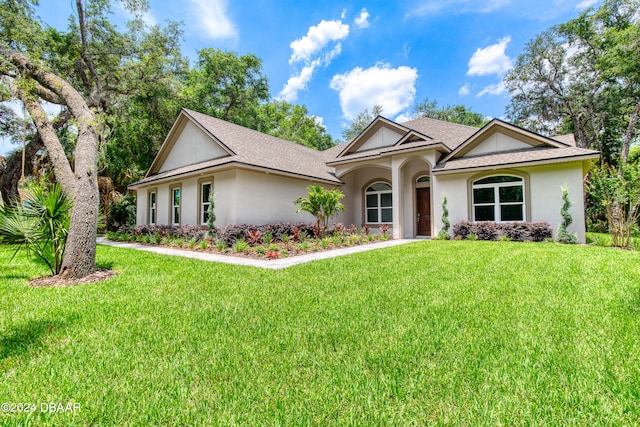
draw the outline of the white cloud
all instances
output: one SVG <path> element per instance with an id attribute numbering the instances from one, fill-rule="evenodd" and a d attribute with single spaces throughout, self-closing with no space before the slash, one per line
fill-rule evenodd
<path id="1" fill-rule="evenodd" d="M 490 95 L 500 95 L 505 93 L 507 89 L 506 88 L 503 82 L 502 81 L 496 84 L 492 84 L 487 86 L 481 91 L 476 95 L 476 97 L 480 97 L 487 94 Z"/>
<path id="2" fill-rule="evenodd" d="M 435 14 L 444 13 L 462 14 L 463 13 L 488 13 L 502 8 L 510 3 L 510 0 L 430 0 L 423 3 L 409 14 L 417 16 L 430 16 Z"/>
<path id="3" fill-rule="evenodd" d="M 393 116 L 407 109 L 413 102 L 416 93 L 415 84 L 418 77 L 417 69 L 404 66 L 392 69 L 389 64 L 381 63 L 367 69 L 357 67 L 346 73 L 336 75 L 331 79 L 330 88 L 339 92 L 340 102 L 344 117 L 350 120 L 366 108 L 371 108 L 375 105 L 381 105 L 386 115 Z"/>
<path id="4" fill-rule="evenodd" d="M 341 43 L 338 43 L 333 49 L 322 57 L 322 62 L 327 66 L 330 64 L 333 59 L 341 53 L 342 47 Z"/>
<path id="5" fill-rule="evenodd" d="M 307 86 L 311 79 L 316 68 L 321 62 L 317 60 L 307 65 L 296 75 L 289 78 L 285 86 L 279 94 L 277 98 L 289 102 L 294 102 L 297 98 L 298 92 L 307 88 Z"/>
<path id="6" fill-rule="evenodd" d="M 341 19 L 343 19 L 344 20 L 346 16 L 347 9 L 345 8 L 344 7 L 341 13 Z"/>
<path id="7" fill-rule="evenodd" d="M 459 95 L 464 96 L 469 95 L 470 91 L 470 88 L 468 83 L 466 83 L 459 89 L 458 93 Z"/>
<path id="8" fill-rule="evenodd" d="M 397 116 L 393 119 L 396 123 L 403 123 L 411 120 L 414 118 L 410 113 L 406 112 L 403 113 Z"/>
<path id="9" fill-rule="evenodd" d="M 324 121 L 323 117 L 319 116 L 312 115 L 311 118 L 314 120 L 317 125 L 322 127 L 326 129 L 326 126 L 324 125 Z"/>
<path id="10" fill-rule="evenodd" d="M 194 7 L 192 11 L 192 16 L 200 29 L 207 38 L 216 39 L 236 38 L 238 35 L 236 27 L 227 15 L 227 0 L 189 0 Z"/>
<path id="11" fill-rule="evenodd" d="M 590 7 L 596 4 L 600 0 L 585 0 L 583 1 L 577 5 L 576 5 L 575 9 L 579 11 Z"/>
<path id="12" fill-rule="evenodd" d="M 466 74 L 470 76 L 476 75 L 480 76 L 492 74 L 502 75 L 513 67 L 513 61 L 505 53 L 506 47 L 512 39 L 508 36 L 499 40 L 498 43 L 482 48 L 478 48 L 474 53 L 468 63 L 469 69 Z"/>
<path id="13" fill-rule="evenodd" d="M 302 60 L 308 60 L 316 53 L 320 51 L 332 41 L 338 41 L 347 37 L 350 29 L 349 25 L 345 24 L 338 20 L 327 21 L 323 20 L 316 26 L 311 26 L 308 30 L 307 34 L 301 38 L 293 41 L 290 45 L 293 52 L 289 62 L 291 63 Z"/>
<path id="14" fill-rule="evenodd" d="M 370 23 L 369 23 L 368 19 L 370 16 L 366 8 L 363 8 L 360 13 L 360 14 L 354 21 L 355 25 L 359 28 L 365 28 L 369 27 Z"/>

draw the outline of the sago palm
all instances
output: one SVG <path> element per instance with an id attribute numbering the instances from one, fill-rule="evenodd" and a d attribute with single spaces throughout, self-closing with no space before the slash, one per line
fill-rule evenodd
<path id="1" fill-rule="evenodd" d="M 0 242 L 16 246 L 16 252 L 25 248 L 29 253 L 33 253 L 45 262 L 53 274 L 58 274 L 60 270 L 69 226 L 69 212 L 71 208 L 71 202 L 59 185 L 55 184 L 48 189 L 37 186 L 27 192 L 21 204 L 17 203 L 9 207 L 5 207 L 0 210 Z"/>

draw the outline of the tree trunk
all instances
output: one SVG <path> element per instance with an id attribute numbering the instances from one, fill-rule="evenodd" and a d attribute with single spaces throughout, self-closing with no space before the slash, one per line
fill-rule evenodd
<path id="1" fill-rule="evenodd" d="M 632 113 L 625 133 L 621 154 L 621 164 L 625 164 L 627 162 L 629 151 L 629 149 L 635 133 L 635 128 L 640 112 L 640 103 L 638 103 Z"/>
<path id="2" fill-rule="evenodd" d="M 0 190 L 4 204 L 9 205 L 13 204 L 19 198 L 18 187 L 19 181 L 22 175 L 22 153 L 20 150 L 8 158 L 4 172 L 0 181 Z M 25 165 L 31 165 L 38 151 L 44 147 L 42 140 L 38 136 L 29 142 L 25 147 Z"/>
<path id="3" fill-rule="evenodd" d="M 0 54 L 21 71 L 23 77 L 30 78 L 58 96 L 68 108 L 78 127 L 78 136 L 74 153 L 75 163 L 73 172 L 52 125 L 38 100 L 31 94 L 18 90 L 19 95 L 27 108 L 49 153 L 57 180 L 71 197 L 73 202 L 69 230 L 60 274 L 63 278 L 78 279 L 91 274 L 95 269 L 95 261 L 99 195 L 97 182 L 98 122 L 83 96 L 65 80 L 31 62 L 25 55 L 0 46 Z"/>
<path id="4" fill-rule="evenodd" d="M 96 133 L 85 127 L 78 137 L 75 152 L 75 187 L 69 232 L 66 243 L 60 275 L 64 278 L 82 278 L 92 273 L 95 269 L 96 242 L 99 200 L 99 194 L 97 178 L 97 154 L 98 138 Z"/>

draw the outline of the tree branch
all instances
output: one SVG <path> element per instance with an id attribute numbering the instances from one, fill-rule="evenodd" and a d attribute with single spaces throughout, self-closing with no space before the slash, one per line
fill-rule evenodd
<path id="1" fill-rule="evenodd" d="M 20 89 L 16 87 L 16 92 L 23 102 L 36 126 L 39 134 L 48 152 L 52 162 L 56 179 L 61 185 L 67 194 L 74 194 L 75 187 L 73 173 L 63 148 L 57 136 L 56 132 L 45 111 L 35 97 L 31 96 Z"/>

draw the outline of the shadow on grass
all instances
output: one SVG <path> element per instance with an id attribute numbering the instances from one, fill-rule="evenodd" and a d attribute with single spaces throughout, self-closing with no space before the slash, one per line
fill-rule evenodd
<path id="1" fill-rule="evenodd" d="M 105 269 L 109 270 L 113 268 L 114 262 L 112 261 L 103 261 L 101 262 L 96 262 L 96 267 L 100 269 Z"/>
<path id="2" fill-rule="evenodd" d="M 55 330 L 63 329 L 66 325 L 65 321 L 59 319 L 57 320 L 31 320 L 20 325 L 10 327 L 4 332 L 0 334 L 0 360 L 12 357 L 24 355 L 36 348 L 40 347 L 44 338 Z"/>

